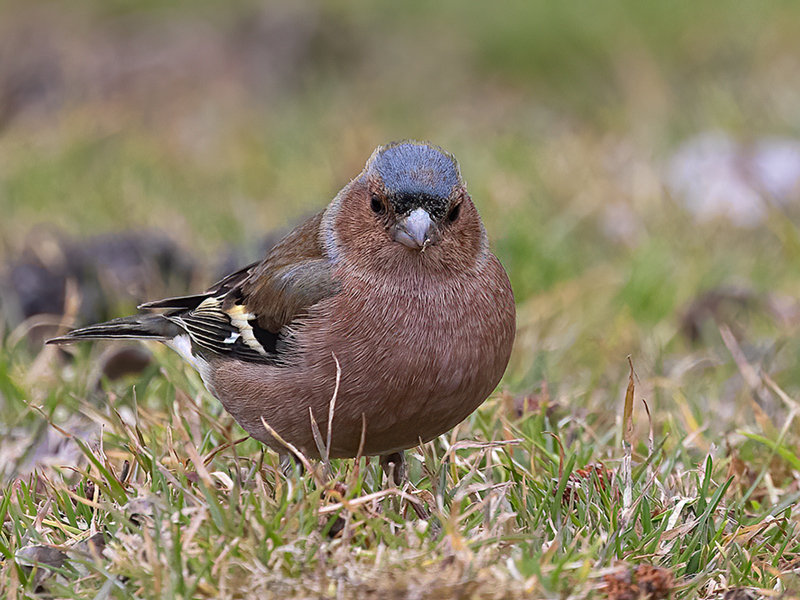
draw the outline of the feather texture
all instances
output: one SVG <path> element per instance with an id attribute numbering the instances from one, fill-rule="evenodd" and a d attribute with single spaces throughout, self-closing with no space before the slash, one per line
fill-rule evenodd
<path id="1" fill-rule="evenodd" d="M 363 171 L 336 196 L 326 210 L 310 218 L 280 241 L 263 260 L 237 271 L 200 294 L 150 302 L 140 307 L 146 314 L 76 330 L 51 342 L 62 343 L 93 338 L 140 337 L 165 341 L 199 370 L 209 388 L 248 433 L 279 451 L 285 450 L 263 425 L 264 420 L 283 438 L 311 457 L 318 455 L 310 415 L 325 439 L 331 437 L 330 457 L 355 456 L 363 439 L 366 454 L 389 454 L 442 434 L 470 414 L 496 387 L 508 362 L 515 333 L 515 308 L 510 284 L 502 265 L 490 251 L 485 229 L 464 184 L 455 159 L 438 147 L 414 142 L 404 142 L 376 149 Z M 337 379 L 337 366 L 342 372 L 333 416 L 328 415 Z"/>

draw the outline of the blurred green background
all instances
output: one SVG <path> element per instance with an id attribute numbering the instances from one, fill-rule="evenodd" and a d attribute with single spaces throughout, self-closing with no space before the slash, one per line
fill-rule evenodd
<path id="1" fill-rule="evenodd" d="M 633 353 L 649 396 L 697 392 L 737 376 L 714 323 L 736 322 L 749 343 L 746 351 L 791 390 L 800 387 L 796 356 L 798 269 L 797 202 L 800 189 L 800 6 L 793 3 L 604 2 L 596 3 L 509 2 L 498 6 L 449 0 L 437 3 L 305 2 L 3 2 L 0 6 L 0 229 L 6 260 L 15 255 L 38 225 L 51 224 L 79 239 L 101 232 L 161 229 L 208 267 L 207 282 L 230 247 L 240 248 L 241 264 L 256 257 L 255 247 L 268 232 L 287 227 L 320 208 L 359 170 L 375 146 L 401 137 L 431 140 L 456 154 L 495 248 L 509 272 L 520 307 L 518 345 L 506 385 L 524 390 L 550 379 L 573 401 L 607 383 L 614 389 L 625 384 L 626 354 Z M 716 391 L 697 411 L 726 399 Z M 742 383 L 720 389 L 738 395 Z"/>

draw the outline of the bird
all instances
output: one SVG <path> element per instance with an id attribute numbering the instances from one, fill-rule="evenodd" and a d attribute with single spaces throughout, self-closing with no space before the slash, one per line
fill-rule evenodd
<path id="1" fill-rule="evenodd" d="M 405 469 L 404 451 L 446 433 L 476 410 L 498 385 L 509 361 L 516 330 L 515 301 L 507 272 L 491 250 L 485 228 L 467 189 L 456 157 L 432 143 L 405 140 L 380 146 L 372 153 L 363 170 L 336 195 L 329 205 L 287 234 L 261 260 L 232 273 L 202 293 L 147 302 L 139 306 L 139 314 L 73 330 L 47 343 L 64 344 L 83 340 L 130 338 L 160 341 L 175 350 L 199 373 L 206 387 L 248 434 L 284 456 L 300 453 L 310 459 L 379 456 L 383 468 Z"/>

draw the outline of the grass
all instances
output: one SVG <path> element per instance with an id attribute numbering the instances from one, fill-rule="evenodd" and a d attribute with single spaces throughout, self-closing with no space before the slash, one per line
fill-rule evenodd
<path id="1" fill-rule="evenodd" d="M 97 375 L 105 346 L 78 346 L 65 356 L 27 341 L 27 324 L 8 323 L 0 340 L 0 598 L 574 598 L 607 597 L 739 598 L 800 596 L 800 466 L 798 416 L 800 332 L 796 201 L 770 210 L 749 228 L 695 216 L 669 187 L 665 166 L 685 137 L 721 129 L 741 141 L 796 134 L 796 8 L 789 4 L 760 9 L 711 2 L 702 10 L 612 1 L 601 15 L 574 7 L 525 3 L 515 19 L 452 3 L 375 8 L 365 4 L 270 5 L 262 12 L 244 1 L 225 13 L 212 4 L 172 7 L 108 3 L 65 14 L 53 4 L 32 13 L 22 4 L 4 3 L 0 40 L 26 23 L 55 49 L 38 56 L 20 42 L 18 62 L 0 66 L 0 119 L 16 63 L 35 71 L 57 62 L 61 86 L 41 88 L 3 127 L 0 148 L 0 230 L 3 260 L 10 260 L 35 224 L 54 221 L 70 235 L 148 226 L 166 230 L 208 266 L 228 244 L 249 244 L 319 208 L 359 169 L 375 144 L 402 137 L 429 138 L 455 152 L 519 302 L 515 352 L 501 386 L 480 409 L 448 435 L 408 452 L 410 483 L 400 491 L 386 484 L 376 460 L 334 461 L 311 474 L 282 469 L 277 456 L 247 437 L 176 355 L 153 345 L 154 362 L 136 377 L 107 382 Z M 248 64 L 264 44 L 301 39 L 305 45 L 266 46 L 265 55 L 287 61 Z M 630 434 L 623 419 L 631 356 L 634 369 Z M 118 58 L 95 64 L 95 54 Z M 130 298 L 114 302 L 122 314 Z"/>
<path id="2" fill-rule="evenodd" d="M 8 593 L 34 593 L 39 585 L 57 597 L 246 597 L 268 591 L 275 596 L 403 597 L 416 593 L 439 597 L 584 597 L 603 585 L 602 575 L 619 562 L 657 564 L 674 573 L 678 597 L 698 597 L 722 586 L 772 589 L 780 582 L 788 587 L 799 550 L 795 505 L 800 493 L 790 482 L 800 461 L 789 442 L 798 406 L 786 397 L 790 417 L 780 429 L 764 432 L 757 426 L 744 431 L 738 448 L 706 452 L 698 450 L 710 440 L 703 429 L 691 430 L 679 421 L 653 423 L 653 438 L 633 436 L 632 502 L 625 507 L 617 410 L 601 415 L 577 415 L 559 394 L 519 414 L 507 395 L 492 399 L 452 434 L 409 453 L 411 484 L 401 492 L 386 485 L 376 461 L 332 461 L 332 478 L 282 471 L 277 456 L 245 437 L 173 355 L 158 350 L 160 368 L 107 396 L 89 391 L 79 377 L 34 403 L 4 375 L 7 418 L 19 429 L 45 422 L 53 428 L 59 413 L 79 414 L 89 421 L 92 435 L 67 437 L 79 450 L 78 468 L 52 467 L 14 478 L 3 493 L 2 579 Z M 42 546 L 57 546 L 69 559 L 59 570 L 47 562 L 31 569 L 21 549 Z M 74 366 L 75 373 L 87 372 L 90 357 L 84 351 Z M 85 543 L 95 532 L 102 532 L 102 552 Z"/>

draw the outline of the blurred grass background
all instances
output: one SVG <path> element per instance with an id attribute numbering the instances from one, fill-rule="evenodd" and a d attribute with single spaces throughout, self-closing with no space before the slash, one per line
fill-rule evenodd
<path id="1" fill-rule="evenodd" d="M 101 232 L 149 229 L 163 230 L 207 267 L 206 284 L 230 247 L 244 248 L 241 264 L 256 257 L 253 249 L 268 232 L 287 227 L 320 208 L 359 170 L 376 145 L 403 138 L 428 139 L 456 154 L 495 250 L 509 272 L 519 306 L 519 339 L 503 386 L 515 393 L 533 393 L 546 381 L 552 398 L 595 430 L 609 432 L 619 423 L 619 405 L 627 380 L 626 354 L 634 356 L 639 394 L 649 400 L 656 427 L 697 461 L 734 444 L 747 460 L 765 459 L 762 446 L 740 435 L 743 426 L 778 427 L 786 420 L 786 406 L 751 392 L 720 334 L 720 324 L 730 327 L 748 359 L 794 398 L 799 390 L 800 242 L 796 226 L 800 217 L 800 5 L 789 3 L 611 1 L 600 4 L 513 1 L 499 5 L 455 1 L 390 3 L 350 2 L 137 2 L 33 3 L 4 0 L 0 14 L 0 257 L 10 261 L 37 227 L 50 224 L 79 239 Z M 618 457 L 618 438 L 608 432 L 596 446 L 594 459 Z M 23 372 L 30 362 L 25 350 L 17 349 L 6 358 Z M 646 438 L 647 420 L 637 403 L 639 438 Z M 7 423 L 20 424 L 22 419 L 6 400 Z"/>
<path id="2" fill-rule="evenodd" d="M 513 2 L 502 9 L 447 1 L 396 5 L 363 2 L 87 3 L 67 8 L 60 3 L 3 3 L 0 24 L 0 226 L 6 254 L 14 251 L 37 224 L 53 223 L 73 236 L 146 228 L 162 229 L 210 266 L 229 245 L 251 247 L 269 231 L 287 227 L 326 204 L 380 143 L 403 138 L 431 139 L 456 154 L 498 253 L 509 271 L 521 309 L 521 330 L 558 313 L 582 333 L 569 348 L 549 348 L 537 338 L 530 348 L 538 368 L 517 364 L 516 378 L 530 383 L 546 374 L 558 380 L 578 365 L 607 369 L 590 355 L 614 356 L 624 373 L 624 356 L 645 344 L 648 371 L 675 337 L 682 308 L 707 290 L 725 286 L 797 297 L 798 246 L 795 222 L 800 176 L 779 210 L 762 198 L 764 210 L 743 225 L 726 218 L 726 204 L 708 218 L 675 193 L 668 166 L 687 139 L 720 132 L 742 146 L 742 158 L 759 138 L 798 136 L 800 110 L 797 9 L 793 4 L 611 2 L 592 7 L 559 3 Z M 571 357 L 558 371 L 549 355 L 569 350 Z M 571 284 L 576 291 L 574 311 L 561 303 Z M 783 376 L 800 385 L 796 369 Z M 532 362 L 524 350 L 519 363 Z"/>

